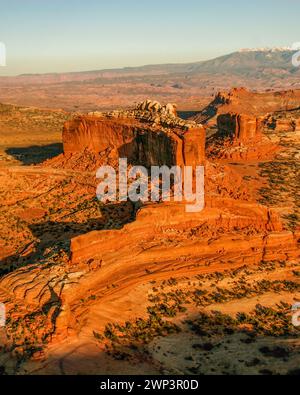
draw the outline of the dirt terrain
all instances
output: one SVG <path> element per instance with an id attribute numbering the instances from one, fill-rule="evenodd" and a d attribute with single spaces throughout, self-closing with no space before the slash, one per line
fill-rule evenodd
<path id="1" fill-rule="evenodd" d="M 262 108 L 251 112 L 247 103 L 257 97 L 252 93 L 239 88 L 229 92 L 230 100 L 240 105 L 231 106 L 218 100 L 223 94 L 218 94 L 207 108 L 204 104 L 200 116 L 212 110 L 209 120 L 183 120 L 177 117 L 175 107 L 147 101 L 132 109 L 101 113 L 79 114 L 2 105 L 0 115 L 1 160 L 0 169 L 1 224 L 0 229 L 0 300 L 7 307 L 7 325 L 1 332 L 0 367 L 3 374 L 153 374 L 299 374 L 299 329 L 292 325 L 292 306 L 300 300 L 300 265 L 299 158 L 300 138 L 299 121 L 300 95 L 295 90 L 290 108 L 282 108 L 282 99 L 287 93 L 261 95 Z M 146 166 L 153 164 L 205 165 L 205 209 L 198 213 L 186 213 L 184 202 L 134 204 L 130 202 L 103 204 L 97 200 L 95 170 L 101 163 L 115 166 L 120 155 L 125 153 L 134 162 L 142 160 Z"/>
<path id="2" fill-rule="evenodd" d="M 36 164 L 55 156 L 62 152 L 61 132 L 64 122 L 71 118 L 71 114 L 63 111 L 50 110 L 31 107 L 22 107 L 0 103 L 0 167 L 22 164 Z"/>

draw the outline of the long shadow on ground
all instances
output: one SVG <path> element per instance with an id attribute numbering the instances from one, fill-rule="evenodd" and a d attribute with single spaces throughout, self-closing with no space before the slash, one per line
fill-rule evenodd
<path id="1" fill-rule="evenodd" d="M 31 165 L 40 164 L 46 160 L 51 159 L 63 153 L 63 147 L 62 143 L 56 143 L 42 146 L 16 147 L 11 147 L 6 149 L 6 153 L 22 163 L 22 164 L 27 166 Z"/>
<path id="2" fill-rule="evenodd" d="M 51 257 L 60 252 L 64 252 L 69 255 L 71 240 L 75 237 L 94 231 L 120 229 L 126 224 L 135 221 L 137 211 L 141 207 L 130 202 L 126 202 L 122 204 L 113 204 L 103 206 L 100 210 L 102 215 L 101 219 L 93 218 L 83 223 L 69 222 L 53 222 L 49 221 L 28 225 L 34 237 L 39 241 L 31 243 L 23 248 L 23 251 L 19 251 L 13 255 L 6 258 L 0 261 L 0 277 L 10 273 L 19 268 L 29 265 L 48 263 L 51 262 Z M 25 251 L 29 249 L 28 255 Z"/>

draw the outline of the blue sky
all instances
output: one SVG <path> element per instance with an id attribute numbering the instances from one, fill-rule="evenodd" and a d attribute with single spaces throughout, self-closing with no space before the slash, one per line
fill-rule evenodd
<path id="1" fill-rule="evenodd" d="M 7 50 L 7 68 L 0 68 L 0 75 L 41 72 L 49 72 L 76 71 L 159 63 L 196 61 L 211 58 L 247 47 L 276 46 L 287 46 L 300 41 L 300 0 L 254 0 L 250 1 L 236 0 L 216 0 L 212 1 L 190 0 L 22 0 L 0 0 L 0 42 L 5 43 Z"/>

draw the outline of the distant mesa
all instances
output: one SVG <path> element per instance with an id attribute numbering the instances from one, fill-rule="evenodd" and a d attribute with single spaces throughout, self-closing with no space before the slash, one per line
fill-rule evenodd
<path id="1" fill-rule="evenodd" d="M 300 90 L 293 90 L 259 93 L 250 91 L 244 88 L 234 88 L 227 92 L 219 92 L 208 106 L 200 112 L 191 118 L 196 122 L 204 124 L 208 131 L 209 138 L 208 157 L 223 159 L 242 160 L 257 160 L 263 157 L 272 157 L 279 147 L 270 141 L 267 136 L 268 131 L 285 132 L 294 132 L 300 129 Z"/>
<path id="2" fill-rule="evenodd" d="M 233 113 L 257 116 L 257 117 L 264 116 L 269 113 L 280 111 L 290 111 L 300 107 L 300 90 L 291 90 L 275 92 L 252 92 L 243 87 L 241 88 L 234 88 L 228 91 L 218 93 L 210 104 L 192 118 L 196 122 L 203 123 L 205 124 L 215 122 L 219 115 L 229 113 Z"/>

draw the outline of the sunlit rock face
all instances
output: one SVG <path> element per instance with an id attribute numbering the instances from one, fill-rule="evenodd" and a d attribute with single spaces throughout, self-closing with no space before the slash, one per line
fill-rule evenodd
<path id="1" fill-rule="evenodd" d="M 203 126 L 191 121 L 185 121 L 177 117 L 175 105 L 169 104 L 163 107 L 157 102 L 145 101 L 132 110 L 126 111 L 115 111 L 111 113 L 91 113 L 87 115 L 82 115 L 65 124 L 63 134 L 64 154 L 69 155 L 81 153 L 87 150 L 95 155 L 106 156 L 111 159 L 127 158 L 129 163 L 143 165 L 147 167 L 154 165 L 188 165 L 195 166 L 205 163 L 205 130 Z"/>
<path id="2" fill-rule="evenodd" d="M 260 118 L 253 116 L 241 114 L 223 114 L 218 117 L 218 130 L 221 135 L 232 138 L 240 142 L 248 143 L 249 141 L 260 140 L 262 136 L 261 122 Z"/>

